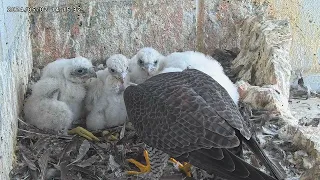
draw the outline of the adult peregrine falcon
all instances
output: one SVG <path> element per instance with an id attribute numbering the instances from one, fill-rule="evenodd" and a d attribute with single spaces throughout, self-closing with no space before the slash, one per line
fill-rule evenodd
<path id="1" fill-rule="evenodd" d="M 129 119 L 133 124 L 137 133 L 146 144 L 149 155 L 145 152 L 147 166 L 144 167 L 139 163 L 131 161 L 138 166 L 140 170 L 146 172 L 143 177 L 149 179 L 160 179 L 167 160 L 169 156 L 174 158 L 182 162 L 187 162 L 209 173 L 222 178 L 232 180 L 273 180 L 274 178 L 260 171 L 237 156 L 233 154 L 230 150 L 240 146 L 242 141 L 246 142 L 253 151 L 255 153 L 263 152 L 258 146 L 237 107 L 228 93 L 218 82 L 203 72 L 193 69 L 188 69 L 181 72 L 173 72 L 160 74 L 149 79 L 143 83 L 136 86 L 129 86 L 124 93 L 124 99 Z M 258 157 L 262 159 L 273 176 L 279 179 L 283 178 L 272 163 L 265 155 L 257 154 Z"/>

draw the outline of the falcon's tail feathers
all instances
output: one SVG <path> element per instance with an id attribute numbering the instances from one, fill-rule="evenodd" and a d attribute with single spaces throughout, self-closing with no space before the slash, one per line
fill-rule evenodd
<path id="1" fill-rule="evenodd" d="M 250 149 L 266 167 L 271 173 L 272 174 L 279 180 L 281 180 L 285 179 L 286 175 L 284 170 L 282 168 L 275 165 L 269 157 L 268 159 L 268 157 L 260 147 L 257 141 L 256 141 L 254 136 L 249 140 L 245 140 L 247 139 L 243 138 L 245 142 L 248 146 Z"/>
<path id="2" fill-rule="evenodd" d="M 191 164 L 197 167 L 206 171 L 210 174 L 212 174 L 220 179 L 237 180 L 274 180 L 276 179 L 266 174 L 247 163 L 226 149 L 221 149 L 214 148 L 210 149 L 200 149 L 189 153 L 186 158 L 188 159 Z"/>

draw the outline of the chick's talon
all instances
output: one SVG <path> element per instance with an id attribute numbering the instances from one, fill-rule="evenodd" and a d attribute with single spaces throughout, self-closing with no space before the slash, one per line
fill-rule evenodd
<path id="1" fill-rule="evenodd" d="M 69 134 L 78 134 L 78 135 L 83 137 L 91 141 L 100 141 L 99 138 L 98 138 L 92 134 L 92 133 L 85 129 L 81 127 L 77 127 L 73 129 L 68 131 Z"/>
<path id="2" fill-rule="evenodd" d="M 107 138 L 107 140 L 112 141 L 118 141 L 119 140 L 118 136 L 119 138 L 119 134 L 117 133 L 110 133 L 110 132 L 106 130 L 107 131 L 104 131 L 102 132 L 103 136 Z"/>
<path id="3" fill-rule="evenodd" d="M 171 161 L 174 165 L 176 167 L 181 171 L 185 173 L 187 177 L 191 177 L 191 164 L 186 162 L 185 162 L 182 164 L 173 158 L 170 158 L 169 161 Z"/>
<path id="4" fill-rule="evenodd" d="M 127 174 L 130 175 L 136 175 L 150 172 L 151 171 L 151 167 L 150 160 L 148 154 L 148 153 L 145 149 L 144 152 L 143 152 L 146 163 L 146 165 L 144 165 L 137 161 L 133 159 L 127 159 L 127 161 L 133 164 L 139 168 L 140 172 L 136 171 L 127 171 Z"/>
<path id="5" fill-rule="evenodd" d="M 113 135 L 110 135 L 108 138 L 108 140 L 112 141 L 116 141 L 119 140 L 117 136 Z"/>

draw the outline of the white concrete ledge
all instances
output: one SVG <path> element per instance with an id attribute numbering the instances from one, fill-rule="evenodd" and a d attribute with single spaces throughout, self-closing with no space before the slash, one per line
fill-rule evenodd
<path id="1" fill-rule="evenodd" d="M 3 1 L 0 5 L 0 84 L 0 179 L 5 180 L 9 179 L 9 175 L 14 157 L 14 148 L 16 140 L 17 122 L 18 116 L 24 100 L 24 95 L 28 81 L 28 76 L 30 73 L 32 68 L 31 43 L 29 29 L 28 13 L 7 12 L 7 7 L 17 6 L 26 7 L 28 3 L 25 1 L 12 0 L 14 1 Z"/>

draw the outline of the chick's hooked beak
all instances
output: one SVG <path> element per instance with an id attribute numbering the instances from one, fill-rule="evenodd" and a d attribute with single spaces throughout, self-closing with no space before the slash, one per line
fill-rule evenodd
<path id="1" fill-rule="evenodd" d="M 95 68 L 90 68 L 88 72 L 89 78 L 93 78 L 91 77 L 97 78 L 97 75 L 94 69 Z"/>
<path id="2" fill-rule="evenodd" d="M 148 76 L 152 75 L 152 74 L 155 69 L 155 67 L 151 64 L 147 64 L 149 65 L 146 65 L 145 69 L 147 72 Z"/>
<path id="3" fill-rule="evenodd" d="M 123 84 L 127 75 L 127 72 L 123 72 L 122 74 L 121 72 L 120 78 L 120 82 Z"/>

